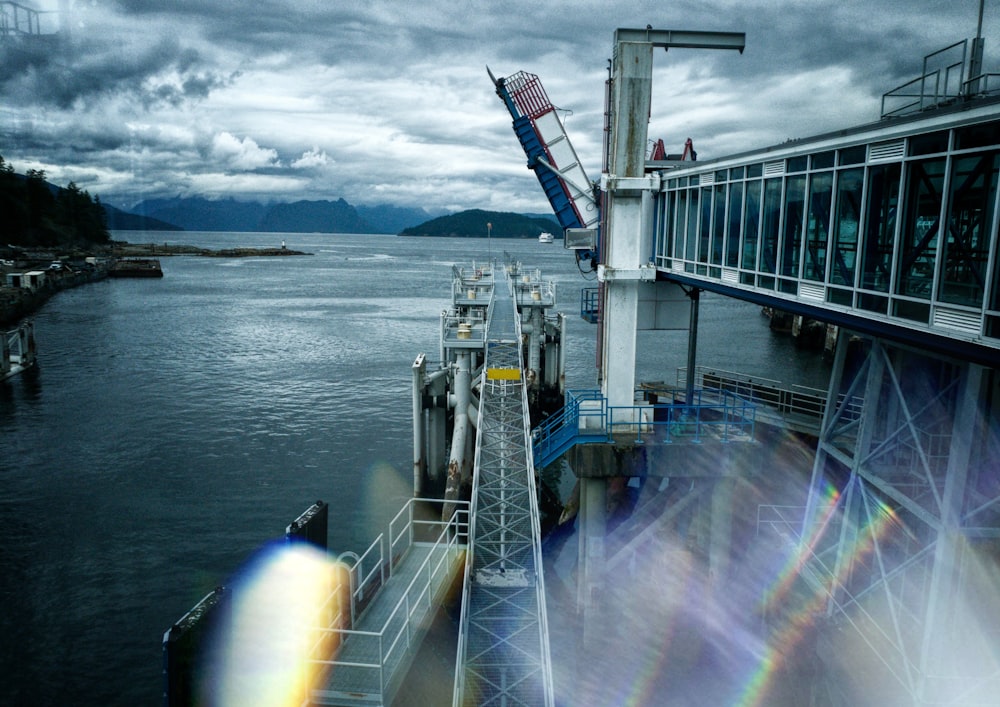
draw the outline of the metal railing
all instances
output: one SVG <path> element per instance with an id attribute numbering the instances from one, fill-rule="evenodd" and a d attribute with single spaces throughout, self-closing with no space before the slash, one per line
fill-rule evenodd
<path id="1" fill-rule="evenodd" d="M 883 118 L 904 115 L 934 107 L 957 99 L 964 95 L 968 82 L 962 81 L 968 52 L 968 40 L 962 40 L 924 57 L 922 75 L 883 94 L 881 112 Z M 950 60 L 946 57 L 950 54 L 955 58 Z M 941 64 L 933 69 L 935 63 Z M 896 105 L 887 107 L 887 103 Z"/>
<path id="2" fill-rule="evenodd" d="M 449 520 L 421 520 L 414 517 L 414 507 L 425 499 L 411 499 L 389 524 L 389 557 L 385 555 L 385 538 L 382 533 L 349 569 L 351 606 L 349 627 L 337 626 L 336 618 L 342 613 L 333 611 L 328 604 L 321 612 L 321 616 L 334 618 L 333 622 L 319 626 L 309 662 L 318 674 L 335 676 L 328 684 L 336 692 L 340 682 L 335 678 L 340 671 L 349 676 L 344 687 L 351 692 L 369 695 L 385 695 L 399 668 L 414 646 L 415 638 L 422 633 L 424 620 L 436 607 L 435 597 L 450 578 L 449 570 L 465 546 L 468 534 L 469 516 L 468 502 L 454 501 L 458 506 Z M 371 608 L 375 598 L 397 571 L 402 560 L 421 534 L 433 535 L 433 543 L 423 561 L 377 629 L 361 630 L 354 628 L 366 618 L 365 611 Z M 330 602 L 335 602 L 343 587 L 334 587 Z M 319 701 L 326 690 L 316 689 L 313 696 Z M 331 656 L 324 655 L 323 651 L 332 651 Z"/>
<path id="3" fill-rule="evenodd" d="M 692 404 L 685 403 L 661 403 L 625 406 L 608 406 L 607 411 L 607 430 L 610 441 L 617 436 L 629 435 L 635 444 L 656 442 L 668 444 L 685 437 L 697 443 L 706 437 L 724 442 L 753 439 L 756 405 L 729 391 L 716 391 L 695 390 Z M 676 390 L 675 397 L 685 396 L 685 391 Z"/>
<path id="4" fill-rule="evenodd" d="M 629 436 L 634 444 L 669 443 L 686 438 L 697 443 L 706 437 L 724 442 L 753 439 L 756 409 L 754 403 L 731 391 L 694 389 L 691 403 L 685 400 L 686 390 L 661 388 L 655 391 L 658 395 L 669 396 L 675 403 L 645 403 L 626 406 L 609 406 L 599 390 L 567 391 L 564 407 L 532 431 L 534 461 L 538 468 L 545 466 L 576 443 L 609 443 Z M 648 390 L 639 389 L 636 393 L 649 394 Z"/>
<path id="5" fill-rule="evenodd" d="M 487 348 L 480 390 L 480 412 L 477 430 L 468 561 L 466 563 L 452 705 L 516 704 L 553 706 L 554 702 L 541 547 L 539 514 L 531 453 L 527 393 L 523 369 L 520 320 L 510 294 L 498 288 L 491 308 Z"/>
<path id="6" fill-rule="evenodd" d="M 776 380 L 700 366 L 695 368 L 695 384 L 705 391 L 728 391 L 756 405 L 776 410 L 784 415 L 796 415 L 821 419 L 825 411 L 827 392 L 820 389 L 794 384 L 788 385 Z M 864 403 L 863 397 L 853 396 L 848 400 L 842 393 L 837 400 L 838 406 L 846 405 L 842 420 L 856 420 L 860 418 Z M 685 387 L 687 379 L 687 369 L 682 367 L 677 369 L 677 388 Z"/>

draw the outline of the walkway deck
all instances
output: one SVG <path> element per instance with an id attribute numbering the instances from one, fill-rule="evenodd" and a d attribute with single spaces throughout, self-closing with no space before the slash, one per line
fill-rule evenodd
<path id="1" fill-rule="evenodd" d="M 319 641 L 339 646 L 332 659 L 318 659 L 312 662 L 325 677 L 310 692 L 309 704 L 326 705 L 388 705 L 392 702 L 442 597 L 464 564 L 465 550 L 464 538 L 466 509 L 459 509 L 449 523 L 413 520 L 411 500 L 409 522 L 398 534 L 390 527 L 391 575 L 389 561 L 383 554 L 383 536 L 377 539 L 351 570 L 352 614 L 358 612 L 351 629 L 329 627 L 322 630 L 327 640 Z M 413 541 L 413 525 L 436 526 L 442 529 L 435 542 Z"/>

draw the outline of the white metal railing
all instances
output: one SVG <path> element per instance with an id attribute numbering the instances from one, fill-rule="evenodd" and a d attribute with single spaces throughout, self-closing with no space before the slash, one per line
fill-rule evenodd
<path id="1" fill-rule="evenodd" d="M 410 499 L 389 524 L 389 558 L 384 555 L 385 538 L 381 533 L 350 569 L 351 585 L 351 626 L 346 628 L 335 623 L 340 614 L 325 608 L 322 615 L 333 617 L 334 621 L 318 627 L 318 635 L 309 661 L 315 669 L 311 674 L 334 675 L 329 685 L 336 693 L 339 673 L 346 675 L 345 689 L 353 692 L 384 695 L 398 668 L 422 632 L 421 622 L 435 607 L 435 599 L 444 582 L 448 581 L 451 566 L 465 546 L 468 530 L 468 502 L 456 501 L 457 509 L 447 521 L 421 520 L 414 518 L 414 505 L 427 499 Z M 403 558 L 422 532 L 432 534 L 433 542 L 427 555 L 379 627 L 367 631 L 354 628 L 365 619 L 365 610 L 370 609 L 378 593 L 387 585 Z M 331 602 L 342 589 L 338 587 L 331 592 Z M 330 651 L 329 657 L 319 653 L 324 649 Z M 316 693 L 332 691 L 319 689 Z"/>

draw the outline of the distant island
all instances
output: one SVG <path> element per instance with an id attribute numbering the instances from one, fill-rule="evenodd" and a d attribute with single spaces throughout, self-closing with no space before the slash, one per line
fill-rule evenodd
<path id="1" fill-rule="evenodd" d="M 442 216 L 413 227 L 404 229 L 399 235 L 406 236 L 500 238 L 536 238 L 543 232 L 560 233 L 561 229 L 558 223 L 553 219 L 546 217 L 473 209 L 446 216 Z"/>

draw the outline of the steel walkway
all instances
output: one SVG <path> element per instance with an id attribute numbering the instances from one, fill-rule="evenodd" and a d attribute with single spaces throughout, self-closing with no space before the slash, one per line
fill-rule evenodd
<path id="1" fill-rule="evenodd" d="M 469 558 L 466 565 L 453 705 L 554 705 L 541 554 L 539 516 L 530 441 L 527 396 L 522 366 L 520 321 L 512 295 L 512 281 L 496 286 L 487 319 L 486 359 L 481 380 L 481 397 L 472 498 Z"/>
<path id="2" fill-rule="evenodd" d="M 384 705 L 391 704 L 443 595 L 456 576 L 464 561 L 468 511 L 462 503 L 448 522 L 418 519 L 414 514 L 421 500 L 411 499 L 390 524 L 388 540 L 381 534 L 350 568 L 348 586 L 334 587 L 327 609 L 329 618 L 318 631 L 312 674 L 321 676 L 309 692 L 308 705 Z M 337 601 L 349 590 L 350 602 Z M 332 658 L 323 657 L 333 646 Z"/>

